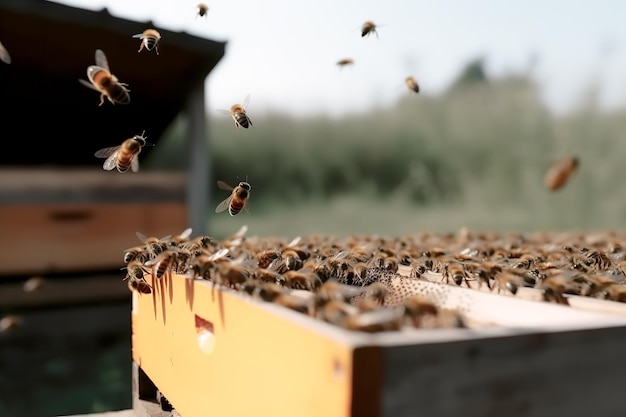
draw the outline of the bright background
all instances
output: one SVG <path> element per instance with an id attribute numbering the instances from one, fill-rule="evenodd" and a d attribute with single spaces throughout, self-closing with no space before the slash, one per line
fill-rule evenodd
<path id="1" fill-rule="evenodd" d="M 600 104 L 607 109 L 623 104 L 626 91 L 626 56 L 624 52 L 626 3 L 616 0 L 591 1 L 539 0 L 475 0 L 470 2 L 445 0 L 340 0 L 322 0 L 311 2 L 276 0 L 207 1 L 209 12 L 204 19 L 196 17 L 196 2 L 189 0 L 63 0 L 59 3 L 95 10 L 106 7 L 114 16 L 140 21 L 152 21 L 155 26 L 227 42 L 226 54 L 207 79 L 211 112 L 241 101 L 247 93 L 251 94 L 249 111 L 259 114 L 266 110 L 286 112 L 297 115 L 324 114 L 335 116 L 358 112 L 393 103 L 406 92 L 403 83 L 405 77 L 413 75 L 418 79 L 424 94 L 438 94 L 446 88 L 464 63 L 479 56 L 484 57 L 488 74 L 498 76 L 513 71 L 530 72 L 540 85 L 542 98 L 556 112 L 562 113 L 575 106 L 588 83 L 601 78 Z M 359 28 L 366 19 L 379 24 L 378 37 L 361 38 Z M 348 57 L 355 60 L 354 66 L 341 69 L 335 65 L 338 60 Z M 167 39 L 162 39 L 161 53 L 165 59 L 167 52 Z"/>

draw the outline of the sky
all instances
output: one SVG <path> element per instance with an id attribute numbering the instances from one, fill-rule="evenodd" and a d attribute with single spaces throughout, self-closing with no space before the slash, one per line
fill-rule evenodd
<path id="1" fill-rule="evenodd" d="M 471 0 L 319 0 L 306 2 L 289 0 L 206 0 L 209 10 L 204 19 L 195 15 L 198 2 L 190 0 L 55 0 L 56 2 L 93 10 L 107 9 L 114 16 L 137 21 L 152 21 L 157 28 L 178 31 L 213 40 L 226 42 L 226 54 L 207 78 L 207 113 L 219 115 L 219 109 L 226 109 L 250 95 L 248 113 L 280 112 L 296 116 L 318 115 L 343 116 L 391 105 L 408 92 L 403 81 L 409 75 L 416 77 L 420 85 L 420 94 L 438 94 L 446 89 L 469 60 L 484 57 L 488 76 L 497 77 L 513 72 L 530 72 L 541 88 L 542 97 L 547 106 L 559 115 L 577 107 L 592 84 L 600 87 L 600 106 L 610 109 L 626 104 L 626 26 L 623 21 L 626 11 L 626 2 L 618 0 Z M 361 37 L 360 27 L 367 19 L 376 23 L 378 36 Z M 354 59 L 354 65 L 341 68 L 335 63 L 344 58 Z M 168 39 L 161 39 L 161 58 L 166 59 Z"/>

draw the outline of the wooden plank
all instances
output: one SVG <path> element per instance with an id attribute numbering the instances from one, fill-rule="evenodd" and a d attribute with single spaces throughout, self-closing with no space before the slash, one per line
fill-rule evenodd
<path id="1" fill-rule="evenodd" d="M 135 232 L 140 231 L 147 236 L 151 235 L 160 237 L 171 234 L 173 230 L 182 232 L 187 226 L 187 213 L 183 202 L 171 202 L 155 204 L 147 203 L 124 203 L 38 204 L 0 205 L 0 229 L 6 235 L 12 238 L 0 241 L 0 251 L 2 258 L 0 265 L 0 274 L 7 275 L 32 274 L 49 274 L 61 272 L 76 272 L 118 268 L 123 267 L 123 250 L 143 243 L 136 237 Z"/>
<path id="2" fill-rule="evenodd" d="M 155 290 L 152 295 L 133 295 L 133 359 L 168 398 L 181 414 L 187 417 L 228 414 L 233 416 L 258 415 L 400 416 L 421 414 L 438 416 L 523 415 L 523 411 L 539 416 L 568 415 L 576 406 L 561 401 L 547 402 L 544 393 L 560 398 L 569 392 L 567 386 L 581 390 L 590 374 L 604 381 L 585 388 L 585 402 L 605 401 L 608 406 L 597 408 L 608 416 L 610 408 L 624 405 L 621 398 L 608 398 L 616 388 L 603 392 L 625 370 L 620 364 L 614 372 L 602 373 L 621 355 L 620 342 L 626 335 L 626 318 L 498 295 L 470 289 L 415 280 L 414 291 L 434 296 L 438 305 L 461 310 L 476 322 L 486 321 L 488 325 L 474 328 L 426 329 L 373 333 L 351 332 L 270 303 L 257 302 L 244 294 L 201 280 L 193 280 L 175 274 L 157 282 L 147 277 Z M 204 346 L 198 337 L 198 321 L 211 323 L 210 344 Z M 590 408 L 581 407 L 570 415 L 584 415 Z M 247 392 L 247 402 L 238 401 L 241 392 Z M 276 392 L 282 393 L 280 403 L 273 400 Z M 550 384 L 564 384 L 555 388 Z"/>
<path id="3" fill-rule="evenodd" d="M 626 366 L 623 356 L 623 341 L 626 337 L 626 327 L 615 327 L 580 331 L 526 334 L 514 337 L 468 340 L 463 342 L 391 347 L 384 350 L 384 375 L 383 416 L 398 417 L 421 415 L 435 417 L 527 416 L 542 417 L 564 416 L 575 417 L 598 416 L 606 417 L 623 415 L 626 408 L 626 397 L 622 393 L 622 381 Z"/>
<path id="4" fill-rule="evenodd" d="M 349 416 L 351 407 L 352 348 L 343 337 L 329 337 L 333 333 L 340 334 L 341 330 L 272 304 L 252 302 L 236 292 L 218 289 L 206 281 L 192 280 L 174 274 L 170 277 L 154 282 L 151 276 L 147 277 L 154 290 L 151 295 L 133 295 L 133 358 L 170 401 L 181 415 L 188 417 L 265 415 L 292 417 L 297 409 L 298 416 Z M 313 323 L 320 326 L 321 332 L 310 331 Z M 247 393 L 243 402 L 241 392 Z M 275 402 L 277 392 L 280 398 Z"/>

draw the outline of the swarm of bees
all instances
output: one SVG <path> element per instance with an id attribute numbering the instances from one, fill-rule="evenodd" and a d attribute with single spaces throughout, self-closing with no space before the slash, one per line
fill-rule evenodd
<path id="1" fill-rule="evenodd" d="M 141 294 L 150 294 L 152 289 L 145 278 L 146 273 L 158 280 L 172 273 L 181 274 L 190 279 L 207 280 L 225 288 L 242 292 L 259 301 L 274 303 L 346 329 L 366 332 L 393 331 L 415 328 L 467 327 L 468 323 L 460 311 L 442 308 L 436 299 L 419 289 L 419 282 L 427 281 L 518 297 L 522 289 L 536 292 L 544 302 L 568 305 L 571 296 L 588 297 L 616 302 L 626 302 L 626 235 L 611 233 L 592 235 L 569 233 L 538 233 L 522 234 L 472 233 L 466 230 L 458 234 L 437 235 L 425 233 L 395 238 L 349 236 L 345 237 L 324 236 L 298 237 L 288 242 L 279 238 L 247 237 L 245 225 L 236 233 L 220 242 L 208 236 L 191 237 L 190 228 L 176 237 L 150 238 L 137 234 L 143 244 L 124 251 L 129 289 Z"/>

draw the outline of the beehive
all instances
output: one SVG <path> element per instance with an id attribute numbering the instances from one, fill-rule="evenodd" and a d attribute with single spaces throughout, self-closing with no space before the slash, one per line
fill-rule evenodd
<path id="1" fill-rule="evenodd" d="M 272 303 L 255 299 L 245 292 L 203 279 L 174 272 L 157 280 L 147 273 L 145 278 L 152 287 L 152 294 L 133 294 L 132 327 L 133 360 L 137 370 L 134 406 L 146 415 L 145 405 L 153 401 L 157 389 L 182 417 L 219 416 L 443 416 L 530 415 L 607 416 L 623 414 L 626 404 L 620 382 L 626 368 L 622 359 L 626 324 L 622 303 L 598 299 L 572 305 L 530 300 L 392 273 L 386 277 L 400 286 L 410 286 L 412 292 L 427 295 L 441 308 L 456 310 L 463 315 L 466 326 L 458 328 L 403 328 L 399 330 L 370 332 L 349 330 Z"/>

